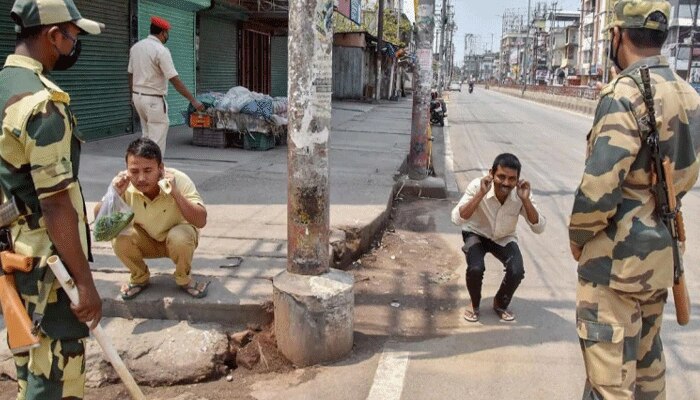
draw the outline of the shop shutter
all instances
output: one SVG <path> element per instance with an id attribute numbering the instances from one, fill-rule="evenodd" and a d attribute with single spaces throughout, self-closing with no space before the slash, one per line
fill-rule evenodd
<path id="1" fill-rule="evenodd" d="M 166 5 L 155 0 L 140 0 L 138 7 L 139 40 L 145 38 L 149 35 L 150 27 L 150 17 L 154 15 L 160 16 L 168 20 L 171 25 L 167 46 L 171 52 L 174 64 L 181 80 L 192 93 L 196 93 L 195 74 L 195 11 L 185 10 Z M 187 112 L 189 101 L 179 94 L 172 85 L 169 85 L 167 98 L 169 109 L 170 126 L 184 124 L 183 112 Z M 173 4 L 183 3 L 175 1 Z"/>
<path id="2" fill-rule="evenodd" d="M 271 38 L 271 96 L 287 96 L 288 88 L 288 36 L 276 36 Z"/>
<path id="3" fill-rule="evenodd" d="M 0 19 L 0 56 L 3 66 L 7 56 L 14 52 L 16 34 L 14 30 L 14 24 L 9 16 L 10 11 L 14 3 L 14 0 L 0 0 L 0 10 L 4 10 L 0 15 L 5 16 Z"/>
<path id="4" fill-rule="evenodd" d="M 197 75 L 198 83 L 197 92 L 213 91 L 226 92 L 231 88 L 238 85 L 238 30 L 235 22 L 209 16 L 200 15 L 199 34 L 198 71 Z"/>
<path id="5" fill-rule="evenodd" d="M 129 2 L 102 0 L 74 0 L 82 16 L 104 23 L 107 27 L 102 34 L 81 37 L 82 45 L 82 52 L 76 65 L 67 71 L 55 72 L 51 74 L 58 85 L 71 95 L 71 107 L 78 120 L 78 127 L 88 141 L 127 133 L 131 131 L 132 123 L 132 113 L 127 72 L 129 41 Z"/>

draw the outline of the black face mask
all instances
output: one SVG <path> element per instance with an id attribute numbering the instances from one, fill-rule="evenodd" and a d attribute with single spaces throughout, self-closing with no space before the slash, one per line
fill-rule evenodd
<path id="1" fill-rule="evenodd" d="M 169 34 L 165 35 L 165 37 L 162 43 L 165 44 L 168 42 L 169 38 Z"/>
<path id="2" fill-rule="evenodd" d="M 618 62 L 619 48 L 621 44 L 621 36 L 618 41 L 617 46 L 614 46 L 614 38 L 612 34 L 611 32 L 611 34 L 610 41 L 608 51 L 608 57 L 614 64 L 616 68 L 620 71 L 624 70 Z"/>
<path id="3" fill-rule="evenodd" d="M 70 53 L 66 55 L 60 53 L 59 49 L 54 45 L 59 54 L 59 56 L 53 68 L 54 71 L 63 71 L 68 69 L 72 67 L 77 61 L 80 55 L 81 51 L 81 40 L 72 38 L 69 34 L 62 31 L 61 32 L 64 36 L 72 40 L 74 44 L 72 49 Z"/>

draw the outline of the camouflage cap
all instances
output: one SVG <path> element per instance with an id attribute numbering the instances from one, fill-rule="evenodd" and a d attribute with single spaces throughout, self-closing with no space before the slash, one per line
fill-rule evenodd
<path id="1" fill-rule="evenodd" d="M 22 28 L 27 28 L 44 25 L 50 25 L 68 22 L 72 22 L 83 31 L 90 34 L 100 34 L 104 29 L 104 24 L 91 20 L 83 18 L 75 5 L 73 0 L 15 0 L 10 15 L 16 24 L 16 30 L 18 31 Z"/>
<path id="2" fill-rule="evenodd" d="M 669 2 L 665 0 L 620 0 L 615 3 L 612 19 L 607 29 L 617 26 L 621 28 L 642 28 L 663 31 L 668 31 L 668 23 L 670 16 L 671 6 Z M 666 23 L 649 20 L 649 16 L 655 12 L 661 12 L 666 18 Z"/>

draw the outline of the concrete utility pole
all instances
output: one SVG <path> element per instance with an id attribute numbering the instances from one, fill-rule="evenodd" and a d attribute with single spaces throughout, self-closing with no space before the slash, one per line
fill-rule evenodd
<path id="1" fill-rule="evenodd" d="M 289 16 L 289 66 L 288 207 L 287 211 L 288 237 L 287 270 L 273 278 L 273 295 L 275 319 L 275 332 L 279 348 L 284 355 L 296 365 L 303 366 L 338 360 L 350 352 L 353 344 L 353 276 L 345 272 L 330 269 L 329 238 L 330 185 L 329 180 L 329 139 L 331 123 L 332 63 L 333 30 L 332 26 L 333 2 L 322 0 L 299 0 L 290 3 Z"/>
<path id="2" fill-rule="evenodd" d="M 528 0 L 528 11 L 526 25 L 526 32 L 525 49 L 523 57 L 523 72 L 526 72 L 527 75 L 524 75 L 524 82 L 523 89 L 525 88 L 527 83 L 529 79 L 530 72 L 527 66 L 528 62 L 529 40 L 530 29 L 531 23 L 531 0 Z"/>
<path id="3" fill-rule="evenodd" d="M 383 36 L 384 8 L 384 0 L 378 0 L 377 23 L 377 40 L 376 59 L 375 96 L 375 100 L 379 101 L 381 99 L 382 65 L 382 49 L 384 46 Z"/>
<path id="4" fill-rule="evenodd" d="M 695 41 L 695 35 L 697 27 L 698 9 L 700 5 L 700 0 L 696 0 L 692 26 L 690 34 L 690 39 L 689 56 L 688 63 L 687 76 L 686 81 L 690 83 L 692 78 L 691 76 L 693 56 Z"/>
<path id="5" fill-rule="evenodd" d="M 438 61 L 438 79 L 437 86 L 438 96 L 442 97 L 444 82 L 445 46 L 446 23 L 447 9 L 447 0 L 442 0 L 440 24 L 440 41 Z"/>
<path id="6" fill-rule="evenodd" d="M 417 36 L 417 64 L 414 69 L 414 83 L 412 117 L 411 142 L 408 160 L 409 172 L 409 178 L 415 180 L 421 180 L 428 177 L 428 165 L 429 159 L 428 146 L 429 113 L 431 84 L 432 78 L 432 47 L 434 27 L 434 0 L 419 0 L 416 14 Z"/>

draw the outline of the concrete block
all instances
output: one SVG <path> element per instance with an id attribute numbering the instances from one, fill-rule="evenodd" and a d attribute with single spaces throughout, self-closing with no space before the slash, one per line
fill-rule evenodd
<path id="1" fill-rule="evenodd" d="M 420 180 L 407 179 L 407 177 L 397 182 L 397 189 L 398 193 L 410 196 L 442 199 L 447 198 L 447 188 L 444 179 L 439 177 L 430 177 Z"/>
<path id="2" fill-rule="evenodd" d="M 354 279 L 351 274 L 331 268 L 328 273 L 318 276 L 295 275 L 285 271 L 273 278 L 273 292 L 275 331 L 278 347 L 284 356 L 296 365 L 301 367 L 340 360 L 350 352 L 353 345 L 354 315 Z"/>

